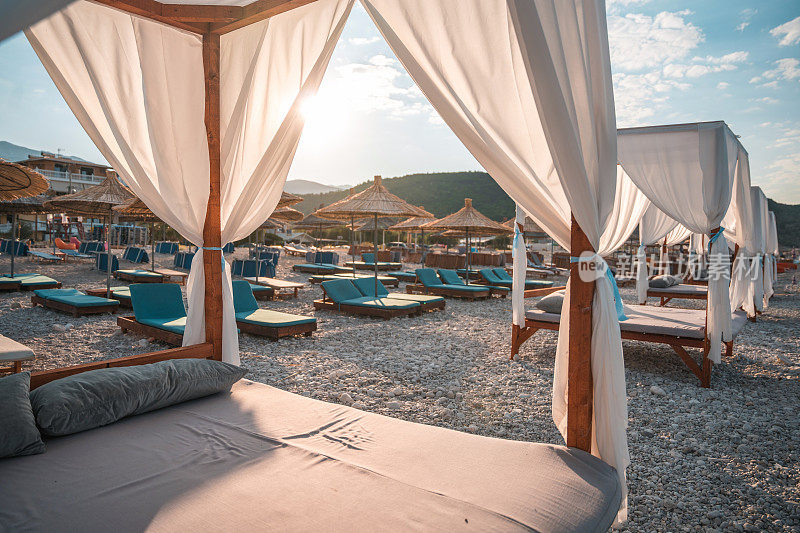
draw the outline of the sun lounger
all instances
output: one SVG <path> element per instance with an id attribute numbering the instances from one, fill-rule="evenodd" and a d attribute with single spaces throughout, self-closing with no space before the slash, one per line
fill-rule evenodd
<path id="1" fill-rule="evenodd" d="M 682 284 L 664 288 L 649 288 L 647 292 L 647 297 L 653 297 L 660 298 L 660 306 L 665 306 L 671 299 L 684 299 L 707 300 L 708 290 L 707 285 Z"/>
<path id="2" fill-rule="evenodd" d="M 191 264 L 194 257 L 194 252 L 179 252 L 181 251 L 175 253 L 173 264 L 174 267 L 183 269 L 188 270 L 191 268 Z"/>
<path id="3" fill-rule="evenodd" d="M 31 297 L 31 302 L 34 306 L 38 305 L 59 311 L 71 314 L 76 317 L 90 314 L 111 313 L 115 313 L 120 304 L 117 300 L 87 295 L 75 289 L 37 289 Z"/>
<path id="4" fill-rule="evenodd" d="M 148 263 L 150 260 L 148 253 L 143 249 L 138 247 L 132 246 L 128 246 L 123 253 L 122 258 L 124 260 L 135 263 Z"/>
<path id="5" fill-rule="evenodd" d="M 611 466 L 583 451 L 565 446 L 492 438 L 392 418 L 310 398 L 243 379 L 226 392 L 170 406 L 77 434 L 47 439 L 46 453 L 3 460 L 0 487 L 4 526 L 12 532 L 32 528 L 42 531 L 99 531 L 114 528 L 125 531 L 307 531 L 343 529 L 353 531 L 608 531 L 623 497 L 618 475 Z"/>
<path id="6" fill-rule="evenodd" d="M 310 336 L 317 328 L 317 319 L 312 317 L 297 315 L 259 308 L 251 286 L 247 281 L 237 280 L 233 282 L 233 291 L 234 307 L 237 324 L 240 330 L 247 333 L 267 337 L 273 340 L 277 340 L 283 337 L 298 335 Z"/>
<path id="7" fill-rule="evenodd" d="M 21 280 L 18 276 L 12 277 L 5 275 L 0 276 L 0 291 L 16 291 L 21 290 Z"/>
<path id="8" fill-rule="evenodd" d="M 96 255 L 95 268 L 102 272 L 107 272 L 108 264 L 108 254 L 104 252 L 102 253 L 97 253 Z M 117 257 L 112 254 L 111 257 L 111 272 L 119 270 L 119 261 Z"/>
<path id="9" fill-rule="evenodd" d="M 541 271 L 545 271 L 549 272 L 553 274 L 566 274 L 570 271 L 560 268 L 553 266 L 548 266 L 543 264 L 535 253 L 530 253 L 527 260 L 527 264 L 528 268 L 536 269 Z"/>
<path id="10" fill-rule="evenodd" d="M 235 259 L 231 265 L 231 271 L 232 275 L 246 277 L 275 277 L 275 266 L 271 263 L 267 261 Z"/>
<path id="11" fill-rule="evenodd" d="M 297 256 L 302 256 L 309 252 L 309 250 L 302 248 L 290 245 L 284 245 L 283 248 L 286 253 L 290 255 Z"/>
<path id="12" fill-rule="evenodd" d="M 314 275 L 309 278 L 309 282 L 313 284 L 317 284 L 336 279 L 349 279 L 351 280 L 365 278 L 374 279 L 374 274 L 371 275 L 366 273 L 353 275 L 351 271 L 347 273 L 323 275 Z M 378 280 L 387 286 L 394 288 L 399 287 L 399 280 L 393 277 L 385 276 L 378 276 Z"/>
<path id="13" fill-rule="evenodd" d="M 72 249 L 64 249 L 60 251 L 65 255 L 63 256 L 76 259 L 93 259 L 93 255 L 81 253 L 79 251 Z"/>
<path id="14" fill-rule="evenodd" d="M 485 299 L 491 297 L 491 288 L 484 286 L 473 286 L 444 284 L 434 270 L 430 268 L 422 268 L 415 271 L 420 284 L 408 284 L 405 291 L 410 294 L 420 292 L 424 294 L 431 294 L 449 297 L 462 298 L 471 300 L 480 299 Z"/>
<path id="15" fill-rule="evenodd" d="M 123 332 L 131 331 L 147 337 L 151 337 L 175 346 L 181 346 L 186 323 L 186 311 L 184 307 L 181 289 L 177 284 L 165 283 L 167 284 L 134 284 L 130 286 L 131 299 L 135 316 L 118 317 L 117 322 Z"/>
<path id="16" fill-rule="evenodd" d="M 447 269 L 439 269 L 438 272 L 439 276 L 446 285 L 467 286 L 463 280 L 456 271 Z M 510 292 L 510 288 L 498 285 L 488 285 L 485 283 L 480 284 L 474 284 L 468 286 L 477 287 L 489 287 L 491 295 L 496 295 L 505 298 Z"/>
<path id="17" fill-rule="evenodd" d="M 33 257 L 40 261 L 48 261 L 53 262 L 62 261 L 65 256 L 63 254 L 59 256 L 48 252 L 36 251 L 29 251 L 28 254 Z"/>
<path id="18" fill-rule="evenodd" d="M 483 270 L 490 270 L 495 276 L 496 281 L 492 281 L 491 284 L 504 286 L 511 288 L 513 284 L 513 279 L 509 273 L 503 268 L 495 268 L 491 269 L 485 269 L 480 271 L 485 280 L 487 273 Z M 540 289 L 544 289 L 552 287 L 555 283 L 553 281 L 535 280 L 525 280 L 525 290 Z"/>
<path id="19" fill-rule="evenodd" d="M 117 270 L 113 272 L 113 276 L 117 279 L 134 283 L 164 283 L 164 276 L 158 273 L 146 270 L 136 269 L 123 269 L 121 270 Z"/>
<path id="20" fill-rule="evenodd" d="M 10 338 L 0 335 L 0 373 L 17 373 L 21 372 L 21 365 L 23 361 L 32 360 L 35 356 L 33 351 L 26 346 Z"/>
<path id="21" fill-rule="evenodd" d="M 12 254 L 16 256 L 25 256 L 30 253 L 28 244 L 24 243 L 20 241 L 13 241 L 9 239 L 0 240 L 0 253 Z"/>
<path id="22" fill-rule="evenodd" d="M 388 319 L 393 317 L 415 315 L 420 313 L 422 309 L 418 302 L 388 298 L 379 298 L 363 295 L 350 279 L 340 279 L 323 282 L 321 286 L 324 293 L 324 299 L 314 301 L 314 309 L 338 310 L 348 314 L 364 315 Z"/>
<path id="23" fill-rule="evenodd" d="M 365 253 L 361 255 L 363 261 L 355 261 L 345 262 L 344 265 L 350 267 L 354 267 L 358 270 L 374 270 L 376 267 L 374 253 Z M 382 271 L 396 270 L 402 268 L 402 264 L 395 262 L 379 262 L 377 264 L 377 270 Z"/>
<path id="24" fill-rule="evenodd" d="M 412 271 L 404 271 L 398 270 L 396 271 L 385 272 L 385 275 L 391 277 L 396 278 L 400 281 L 404 282 L 413 283 L 417 281 L 416 277 L 416 273 Z"/>
<path id="25" fill-rule="evenodd" d="M 177 283 L 184 286 L 189 274 L 187 272 L 179 271 L 174 270 L 166 268 L 156 268 L 155 272 L 163 276 L 164 282 L 168 282 Z"/>
<path id="26" fill-rule="evenodd" d="M 234 243 L 227 243 L 223 248 L 223 253 L 229 254 L 235 252 L 235 248 Z"/>
<path id="27" fill-rule="evenodd" d="M 132 309 L 132 305 L 130 292 L 130 288 L 126 285 L 121 287 L 111 287 L 110 292 L 110 298 L 118 301 L 121 307 Z M 107 293 L 107 289 L 105 287 L 101 288 L 87 289 L 84 292 L 88 295 L 92 296 L 105 297 Z"/>
<path id="28" fill-rule="evenodd" d="M 377 295 L 376 290 L 374 277 L 362 277 L 353 280 L 353 283 L 363 296 L 373 297 L 388 298 L 410 301 L 419 303 L 423 311 L 426 311 L 445 308 L 446 302 L 444 298 L 440 296 L 400 293 L 390 293 L 386 287 L 379 280 L 377 284 Z"/>
<path id="29" fill-rule="evenodd" d="M 712 364 L 708 356 L 708 341 L 706 337 L 706 312 L 702 310 L 680 309 L 638 305 L 625 305 L 625 313 L 628 319 L 619 323 L 622 339 L 670 345 L 686 365 L 697 377 L 703 387 L 710 387 L 711 368 Z M 519 346 L 540 329 L 559 330 L 560 314 L 547 312 L 537 309 L 531 309 L 526 312 L 525 327 L 521 329 L 518 338 L 512 342 L 512 358 L 519 351 Z M 747 322 L 746 313 L 738 311 L 732 314 L 733 334 L 735 338 Z M 702 357 L 699 363 L 687 353 L 686 348 L 702 348 Z M 733 340 L 725 344 L 727 357 L 732 355 Z"/>
<path id="30" fill-rule="evenodd" d="M 78 249 L 79 253 L 86 254 L 94 254 L 98 253 L 105 252 L 105 246 L 103 242 L 95 241 L 84 241 L 79 245 Z"/>
<path id="31" fill-rule="evenodd" d="M 245 277 L 244 279 L 252 284 L 250 285 L 262 286 L 259 288 L 268 288 L 272 289 L 274 293 L 273 297 L 281 297 L 285 296 L 290 298 L 292 297 L 297 298 L 299 289 L 303 288 L 306 284 L 302 283 L 267 277 L 261 278 Z"/>
<path id="32" fill-rule="evenodd" d="M 352 270 L 338 265 L 322 263 L 303 263 L 291 266 L 293 270 L 299 272 L 315 274 L 328 274 L 349 272 Z"/>
<path id="33" fill-rule="evenodd" d="M 0 277 L 0 290 L 21 290 L 50 289 L 61 287 L 61 282 L 49 277 L 34 273 L 25 273 L 21 274 L 16 274 L 13 278 L 6 276 Z M 5 287 L 16 287 L 16 289 L 12 288 Z"/>
<path id="34" fill-rule="evenodd" d="M 155 249 L 155 253 L 171 255 L 178 252 L 179 247 L 177 242 L 163 241 L 156 243 Z"/>

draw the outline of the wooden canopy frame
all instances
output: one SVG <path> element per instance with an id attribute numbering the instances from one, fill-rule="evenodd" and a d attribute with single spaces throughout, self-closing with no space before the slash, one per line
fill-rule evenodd
<path id="1" fill-rule="evenodd" d="M 312 3 L 317 0 L 256 0 L 245 6 L 171 4 L 150 0 L 91 0 L 99 4 L 197 34 L 202 35 L 202 53 L 205 83 L 205 125 L 207 136 L 210 166 L 209 196 L 203 230 L 205 291 L 204 299 L 206 343 L 199 345 L 60 369 L 37 372 L 32 378 L 32 387 L 69 375 L 97 368 L 143 364 L 174 358 L 193 357 L 222 360 L 222 303 L 220 189 L 221 166 L 220 125 L 220 35 Z M 595 282 L 580 280 L 578 262 L 570 265 L 571 300 L 569 341 L 567 446 L 591 452 L 593 385 L 591 365 L 592 311 Z M 578 256 L 583 252 L 595 252 L 573 215 L 571 223 L 571 255 Z M 512 325 L 512 345 L 523 342 L 527 337 L 523 328 Z"/>

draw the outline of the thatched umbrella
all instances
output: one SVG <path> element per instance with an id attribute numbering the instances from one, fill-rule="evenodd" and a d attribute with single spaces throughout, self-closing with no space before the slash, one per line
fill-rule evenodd
<path id="1" fill-rule="evenodd" d="M 15 259 L 14 248 L 16 239 L 17 225 L 17 214 L 32 214 L 37 215 L 37 224 L 38 222 L 38 215 L 49 212 L 43 207 L 43 203 L 51 197 L 41 194 L 35 196 L 4 201 L 0 202 L 0 213 L 8 213 L 12 214 L 11 236 L 12 244 L 12 248 L 10 268 L 10 275 L 13 279 L 15 268 Z"/>
<path id="2" fill-rule="evenodd" d="M 119 205 L 112 208 L 117 215 L 120 221 L 138 221 L 150 223 L 151 249 L 151 270 L 155 272 L 155 236 L 154 229 L 155 223 L 161 221 L 138 197 L 134 199 L 124 204 Z"/>
<path id="3" fill-rule="evenodd" d="M 426 228 L 437 230 L 449 230 L 466 236 L 466 266 L 467 272 L 466 279 L 466 283 L 469 284 L 469 274 L 471 265 L 470 258 L 470 236 L 482 236 L 501 235 L 513 233 L 513 230 L 497 222 L 490 219 L 475 209 L 470 198 L 466 198 L 464 207 L 460 210 L 437 221 L 426 225 Z"/>
<path id="4" fill-rule="evenodd" d="M 107 297 L 110 297 L 111 250 L 109 241 L 107 224 L 113 214 L 112 207 L 128 203 L 136 197 L 127 187 L 120 183 L 114 175 L 109 175 L 102 183 L 71 194 L 55 197 L 44 203 L 44 207 L 58 212 L 63 211 L 93 217 L 103 217 L 106 222 L 104 226 L 106 237 L 107 267 Z"/>
<path id="5" fill-rule="evenodd" d="M 283 191 L 280 199 L 276 207 L 276 210 L 284 207 L 288 207 L 302 202 L 303 198 L 297 195 Z"/>
<path id="6" fill-rule="evenodd" d="M 383 234 L 382 242 L 385 247 L 385 231 L 391 226 L 396 223 L 397 218 L 387 217 L 381 217 L 376 220 L 372 218 L 367 219 L 356 224 L 355 231 L 366 232 L 372 231 L 374 232 L 377 227 Z"/>
<path id="7" fill-rule="evenodd" d="M 388 228 L 390 230 L 410 232 L 420 232 L 421 234 L 422 245 L 424 246 L 425 225 L 426 225 L 439 220 L 433 217 L 411 217 Z"/>
<path id="8" fill-rule="evenodd" d="M 39 172 L 27 167 L 0 159 L 0 201 L 10 201 L 40 195 L 47 191 L 50 183 Z M 11 237 L 12 244 L 11 259 L 11 277 L 14 276 L 16 235 L 16 215 L 20 211 L 9 209 L 12 214 Z"/>
<path id="9" fill-rule="evenodd" d="M 286 223 L 297 222 L 301 221 L 304 217 L 303 213 L 289 206 L 275 209 L 269 219 L 280 222 Z"/>
<path id="10" fill-rule="evenodd" d="M 388 191 L 382 184 L 382 176 L 375 176 L 374 184 L 360 193 L 353 194 L 347 198 L 315 211 L 318 216 L 331 219 L 346 220 L 371 215 L 374 219 L 374 239 L 376 255 L 374 261 L 375 291 L 377 295 L 378 269 L 377 263 L 378 239 L 378 217 L 407 217 L 411 216 L 426 217 L 434 216 L 421 208 L 412 205 Z"/>
<path id="11" fill-rule="evenodd" d="M 322 218 L 315 213 L 308 215 L 299 222 L 293 225 L 294 228 L 307 229 L 311 230 L 315 229 L 319 230 L 342 226 L 344 223 L 331 220 L 326 218 Z"/>

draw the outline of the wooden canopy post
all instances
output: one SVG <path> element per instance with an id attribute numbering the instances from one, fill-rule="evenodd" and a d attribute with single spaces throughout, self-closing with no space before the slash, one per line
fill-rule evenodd
<path id="1" fill-rule="evenodd" d="M 660 264 L 661 262 L 660 269 L 664 272 L 662 273 L 668 275 L 670 274 L 668 254 L 667 241 L 667 237 L 665 236 L 664 240 L 661 247 L 661 259 Z"/>
<path id="2" fill-rule="evenodd" d="M 595 281 L 583 281 L 580 276 L 581 263 L 573 262 L 570 266 L 569 353 L 568 372 L 568 391 L 567 446 L 591 452 L 591 444 L 593 405 L 593 383 L 591 363 L 592 325 L 592 304 L 595 288 Z M 584 252 L 595 252 L 587 237 L 576 221 L 573 214 L 571 222 L 571 257 L 579 257 Z"/>
<path id="3" fill-rule="evenodd" d="M 222 291 L 222 268 L 220 195 L 221 157 L 220 132 L 220 81 L 219 77 L 220 57 L 220 34 L 205 33 L 202 40 L 202 49 L 205 83 L 205 125 L 207 134 L 210 168 L 209 196 L 203 231 L 204 249 L 203 253 L 205 288 L 205 298 L 204 302 L 206 342 L 212 343 L 212 353 L 213 359 L 222 360 L 222 334 L 223 314 Z"/>

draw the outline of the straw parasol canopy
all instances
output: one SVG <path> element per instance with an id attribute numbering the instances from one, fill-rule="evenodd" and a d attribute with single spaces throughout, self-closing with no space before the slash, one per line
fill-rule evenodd
<path id="1" fill-rule="evenodd" d="M 411 217 L 388 228 L 391 230 L 411 232 L 420 231 L 426 230 L 423 226 L 439 220 L 434 217 Z"/>
<path id="2" fill-rule="evenodd" d="M 51 212 L 43 206 L 44 202 L 52 197 L 45 194 L 40 194 L 35 196 L 4 201 L 0 201 L 0 213 L 35 214 L 43 214 Z"/>
<path id="3" fill-rule="evenodd" d="M 111 209 L 118 215 L 118 220 L 123 221 L 157 222 L 161 220 L 138 198 L 134 198 L 129 202 L 115 206 Z"/>
<path id="4" fill-rule="evenodd" d="M 315 212 L 303 218 L 301 221 L 293 225 L 294 228 L 305 229 L 323 229 L 341 226 L 344 223 L 337 221 L 320 217 Z"/>
<path id="5" fill-rule="evenodd" d="M 45 193 L 49 188 L 49 183 L 46 178 L 36 171 L 27 167 L 0 159 L 0 200 L 11 200 L 39 195 Z"/>
<path id="6" fill-rule="evenodd" d="M 377 228 L 379 230 L 385 230 L 390 228 L 395 223 L 396 219 L 388 217 L 381 217 L 376 220 L 372 218 L 356 222 L 354 229 L 356 231 L 373 231 Z"/>
<path id="7" fill-rule="evenodd" d="M 276 207 L 278 209 L 284 207 L 288 207 L 302 202 L 303 198 L 297 195 L 283 191 L 280 199 Z"/>
<path id="8" fill-rule="evenodd" d="M 262 223 L 259 228 L 260 229 L 271 230 L 276 229 L 280 227 L 278 223 L 277 223 L 271 219 L 268 219 Z"/>
<path id="9" fill-rule="evenodd" d="M 287 206 L 275 209 L 269 219 L 283 223 L 300 222 L 304 217 L 303 213 L 296 209 Z"/>
<path id="10" fill-rule="evenodd" d="M 524 221 L 523 234 L 527 235 L 540 234 L 544 232 L 539 225 L 534 222 L 531 218 L 526 216 Z M 513 233 L 516 222 L 516 218 L 512 218 L 502 224 L 510 229 Z"/>
<path id="11" fill-rule="evenodd" d="M 467 251 L 466 249 L 467 269 L 466 283 L 469 284 L 470 256 L 470 236 L 484 236 L 501 235 L 513 233 L 513 230 L 497 222 L 490 219 L 475 209 L 470 198 L 465 198 L 465 206 L 457 212 L 447 216 L 437 221 L 426 225 L 426 229 L 437 230 L 448 230 L 457 234 L 462 234 L 466 236 Z"/>

